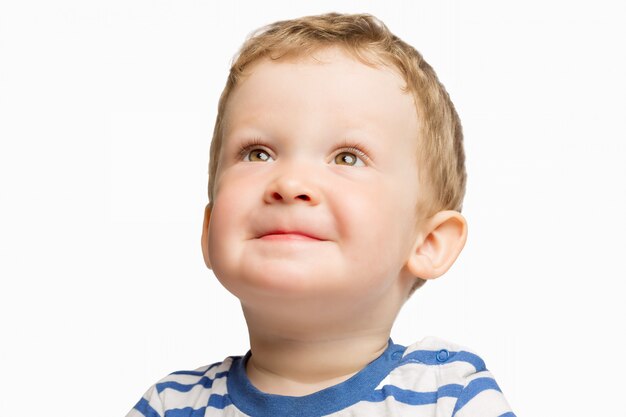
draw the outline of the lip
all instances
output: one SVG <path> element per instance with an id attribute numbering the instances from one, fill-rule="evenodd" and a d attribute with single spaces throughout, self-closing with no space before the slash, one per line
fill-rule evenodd
<path id="1" fill-rule="evenodd" d="M 278 230 L 274 231 L 267 232 L 258 237 L 260 239 L 264 240 L 285 241 L 323 241 L 319 237 L 311 235 L 310 234 L 298 231 L 283 231 Z"/>

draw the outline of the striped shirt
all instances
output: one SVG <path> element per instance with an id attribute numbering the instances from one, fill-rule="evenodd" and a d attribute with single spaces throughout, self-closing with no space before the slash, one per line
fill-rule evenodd
<path id="1" fill-rule="evenodd" d="M 250 355 L 229 357 L 221 362 L 192 371 L 174 372 L 151 387 L 126 417 L 214 417 L 218 416 L 239 417 L 243 416 L 262 417 L 294 416 L 303 417 L 325 416 L 342 417 L 354 416 L 479 417 L 515 417 L 496 382 L 480 357 L 464 348 L 437 338 L 430 337 L 408 347 L 395 344 L 390 339 L 388 347 L 382 355 L 348 380 L 315 393 L 300 397 L 266 394 L 256 389 L 246 376 L 245 365 Z"/>

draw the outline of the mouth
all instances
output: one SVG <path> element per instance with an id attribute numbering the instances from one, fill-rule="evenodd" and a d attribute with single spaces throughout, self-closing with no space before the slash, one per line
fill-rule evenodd
<path id="1" fill-rule="evenodd" d="M 322 241 L 323 239 L 303 232 L 295 231 L 277 231 L 268 232 L 258 237 L 258 239 L 264 240 L 279 241 Z"/>

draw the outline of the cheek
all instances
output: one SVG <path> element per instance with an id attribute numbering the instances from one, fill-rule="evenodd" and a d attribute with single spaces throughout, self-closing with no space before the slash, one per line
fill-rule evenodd
<path id="1" fill-rule="evenodd" d="M 417 190 L 411 182 L 398 180 L 394 177 L 353 185 L 339 192 L 337 204 L 346 207 L 342 211 L 344 216 L 357 220 L 361 223 L 363 228 L 383 234 L 387 232 L 395 233 L 400 230 L 405 230 L 409 223 L 414 224 L 416 212 L 417 196 Z"/>
<path id="2" fill-rule="evenodd" d="M 209 257 L 215 270 L 219 269 L 219 265 L 225 262 L 229 262 L 230 257 L 234 255 L 228 248 L 235 248 L 232 243 L 245 229 L 236 226 L 242 224 L 243 219 L 245 218 L 244 213 L 245 201 L 238 197 L 243 193 L 223 182 L 222 187 L 216 192 L 211 215 L 208 237 L 209 249 Z"/>
<path id="3" fill-rule="evenodd" d="M 215 198 L 214 205 L 223 211 L 227 214 L 234 210 L 233 214 L 236 214 L 237 207 L 242 207 L 256 198 L 260 198 L 258 180 L 255 179 L 254 172 L 247 171 L 234 167 L 230 167 L 217 175 L 214 194 Z"/>
<path id="4" fill-rule="evenodd" d="M 361 265 L 366 269 L 383 270 L 401 262 L 406 256 L 414 221 L 415 210 L 413 201 L 404 189 L 395 184 L 381 182 L 351 188 L 349 192 L 342 193 L 337 204 L 341 209 L 336 210 L 340 234 L 352 243 L 346 247 L 353 249 L 347 255 L 353 263 Z"/>

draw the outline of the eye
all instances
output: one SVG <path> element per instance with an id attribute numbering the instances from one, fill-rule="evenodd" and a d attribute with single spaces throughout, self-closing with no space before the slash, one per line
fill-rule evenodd
<path id="1" fill-rule="evenodd" d="M 339 153 L 334 157 L 334 161 L 337 165 L 356 166 L 366 166 L 362 159 L 365 159 L 364 155 L 359 150 L 355 149 L 345 150 Z"/>
<path id="2" fill-rule="evenodd" d="M 247 151 L 242 152 L 244 155 L 244 160 L 252 162 L 265 162 L 271 159 L 271 157 L 268 152 L 262 149 L 257 148 L 249 151 L 245 150 Z"/>
<path id="3" fill-rule="evenodd" d="M 238 159 L 248 162 L 266 162 L 272 160 L 271 153 L 267 150 L 265 146 L 262 142 L 260 138 L 253 138 L 252 140 L 245 142 L 239 147 L 238 154 Z"/>

